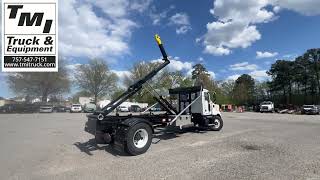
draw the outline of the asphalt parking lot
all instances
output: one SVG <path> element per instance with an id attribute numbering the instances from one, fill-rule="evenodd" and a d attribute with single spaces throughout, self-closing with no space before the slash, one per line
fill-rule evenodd
<path id="1" fill-rule="evenodd" d="M 107 179 L 320 179 L 320 116 L 288 115 L 280 114 L 240 113 L 223 113 L 224 125 L 223 131 L 218 132 L 194 132 L 179 134 L 169 134 L 155 138 L 151 147 L 145 154 L 133 157 L 118 153 L 108 146 L 97 146 L 92 139 L 94 137 L 83 130 L 86 119 L 85 114 L 55 113 L 51 114 L 0 114 L 0 140 L 1 144 L 0 155 L 0 179 Z"/>

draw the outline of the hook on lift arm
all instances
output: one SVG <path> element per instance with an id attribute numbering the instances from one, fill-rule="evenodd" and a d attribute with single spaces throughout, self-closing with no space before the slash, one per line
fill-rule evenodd
<path id="1" fill-rule="evenodd" d="M 155 35 L 155 39 L 159 47 L 163 57 L 163 60 L 167 61 L 168 59 L 167 53 L 166 52 L 163 46 L 160 36 L 157 34 Z"/>

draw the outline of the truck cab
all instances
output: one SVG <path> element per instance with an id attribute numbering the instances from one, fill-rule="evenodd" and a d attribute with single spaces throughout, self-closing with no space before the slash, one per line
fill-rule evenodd
<path id="1" fill-rule="evenodd" d="M 210 92 L 206 89 L 202 89 L 202 90 L 201 94 L 202 98 L 198 100 L 199 102 L 192 105 L 191 109 L 192 109 L 196 110 L 193 112 L 197 113 L 201 113 L 203 116 L 214 115 L 220 115 L 219 107 L 220 106 L 214 103 L 212 97 L 211 99 Z"/>
<path id="2" fill-rule="evenodd" d="M 222 126 L 221 114 L 219 110 L 219 105 L 215 104 L 212 100 L 210 93 L 207 89 L 204 89 L 200 86 L 195 86 L 191 87 L 171 89 L 169 91 L 171 101 L 177 101 L 171 103 L 175 105 L 176 111 L 179 112 L 180 116 L 176 121 L 175 125 L 182 128 L 189 125 L 203 127 L 208 127 L 213 130 L 221 130 Z"/>

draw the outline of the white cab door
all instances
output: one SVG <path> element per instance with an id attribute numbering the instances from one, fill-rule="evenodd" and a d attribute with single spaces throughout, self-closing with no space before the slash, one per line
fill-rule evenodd
<path id="1" fill-rule="evenodd" d="M 203 101 L 202 105 L 203 107 L 202 106 L 203 110 L 203 115 L 210 115 L 211 113 L 211 109 L 212 111 L 210 104 L 210 96 L 209 92 L 203 92 L 204 94 L 203 93 L 203 98 L 202 103 Z"/>

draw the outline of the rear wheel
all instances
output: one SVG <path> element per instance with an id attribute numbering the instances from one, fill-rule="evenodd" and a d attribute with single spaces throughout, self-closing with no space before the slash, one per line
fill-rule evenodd
<path id="1" fill-rule="evenodd" d="M 95 140 L 97 144 L 106 144 L 106 142 L 104 138 L 103 137 L 103 132 L 97 131 L 95 133 Z"/>
<path id="2" fill-rule="evenodd" d="M 137 155 L 145 153 L 149 148 L 151 144 L 152 138 L 152 130 L 150 126 L 148 124 L 144 123 L 139 123 L 129 128 L 129 130 L 126 137 L 125 148 L 126 152 L 130 154 L 131 155 Z"/>
<path id="3" fill-rule="evenodd" d="M 211 120 L 210 118 L 209 127 L 210 125 L 209 129 L 213 131 L 220 131 L 222 129 L 223 125 L 223 121 L 221 117 L 219 116 L 214 116 Z"/>

